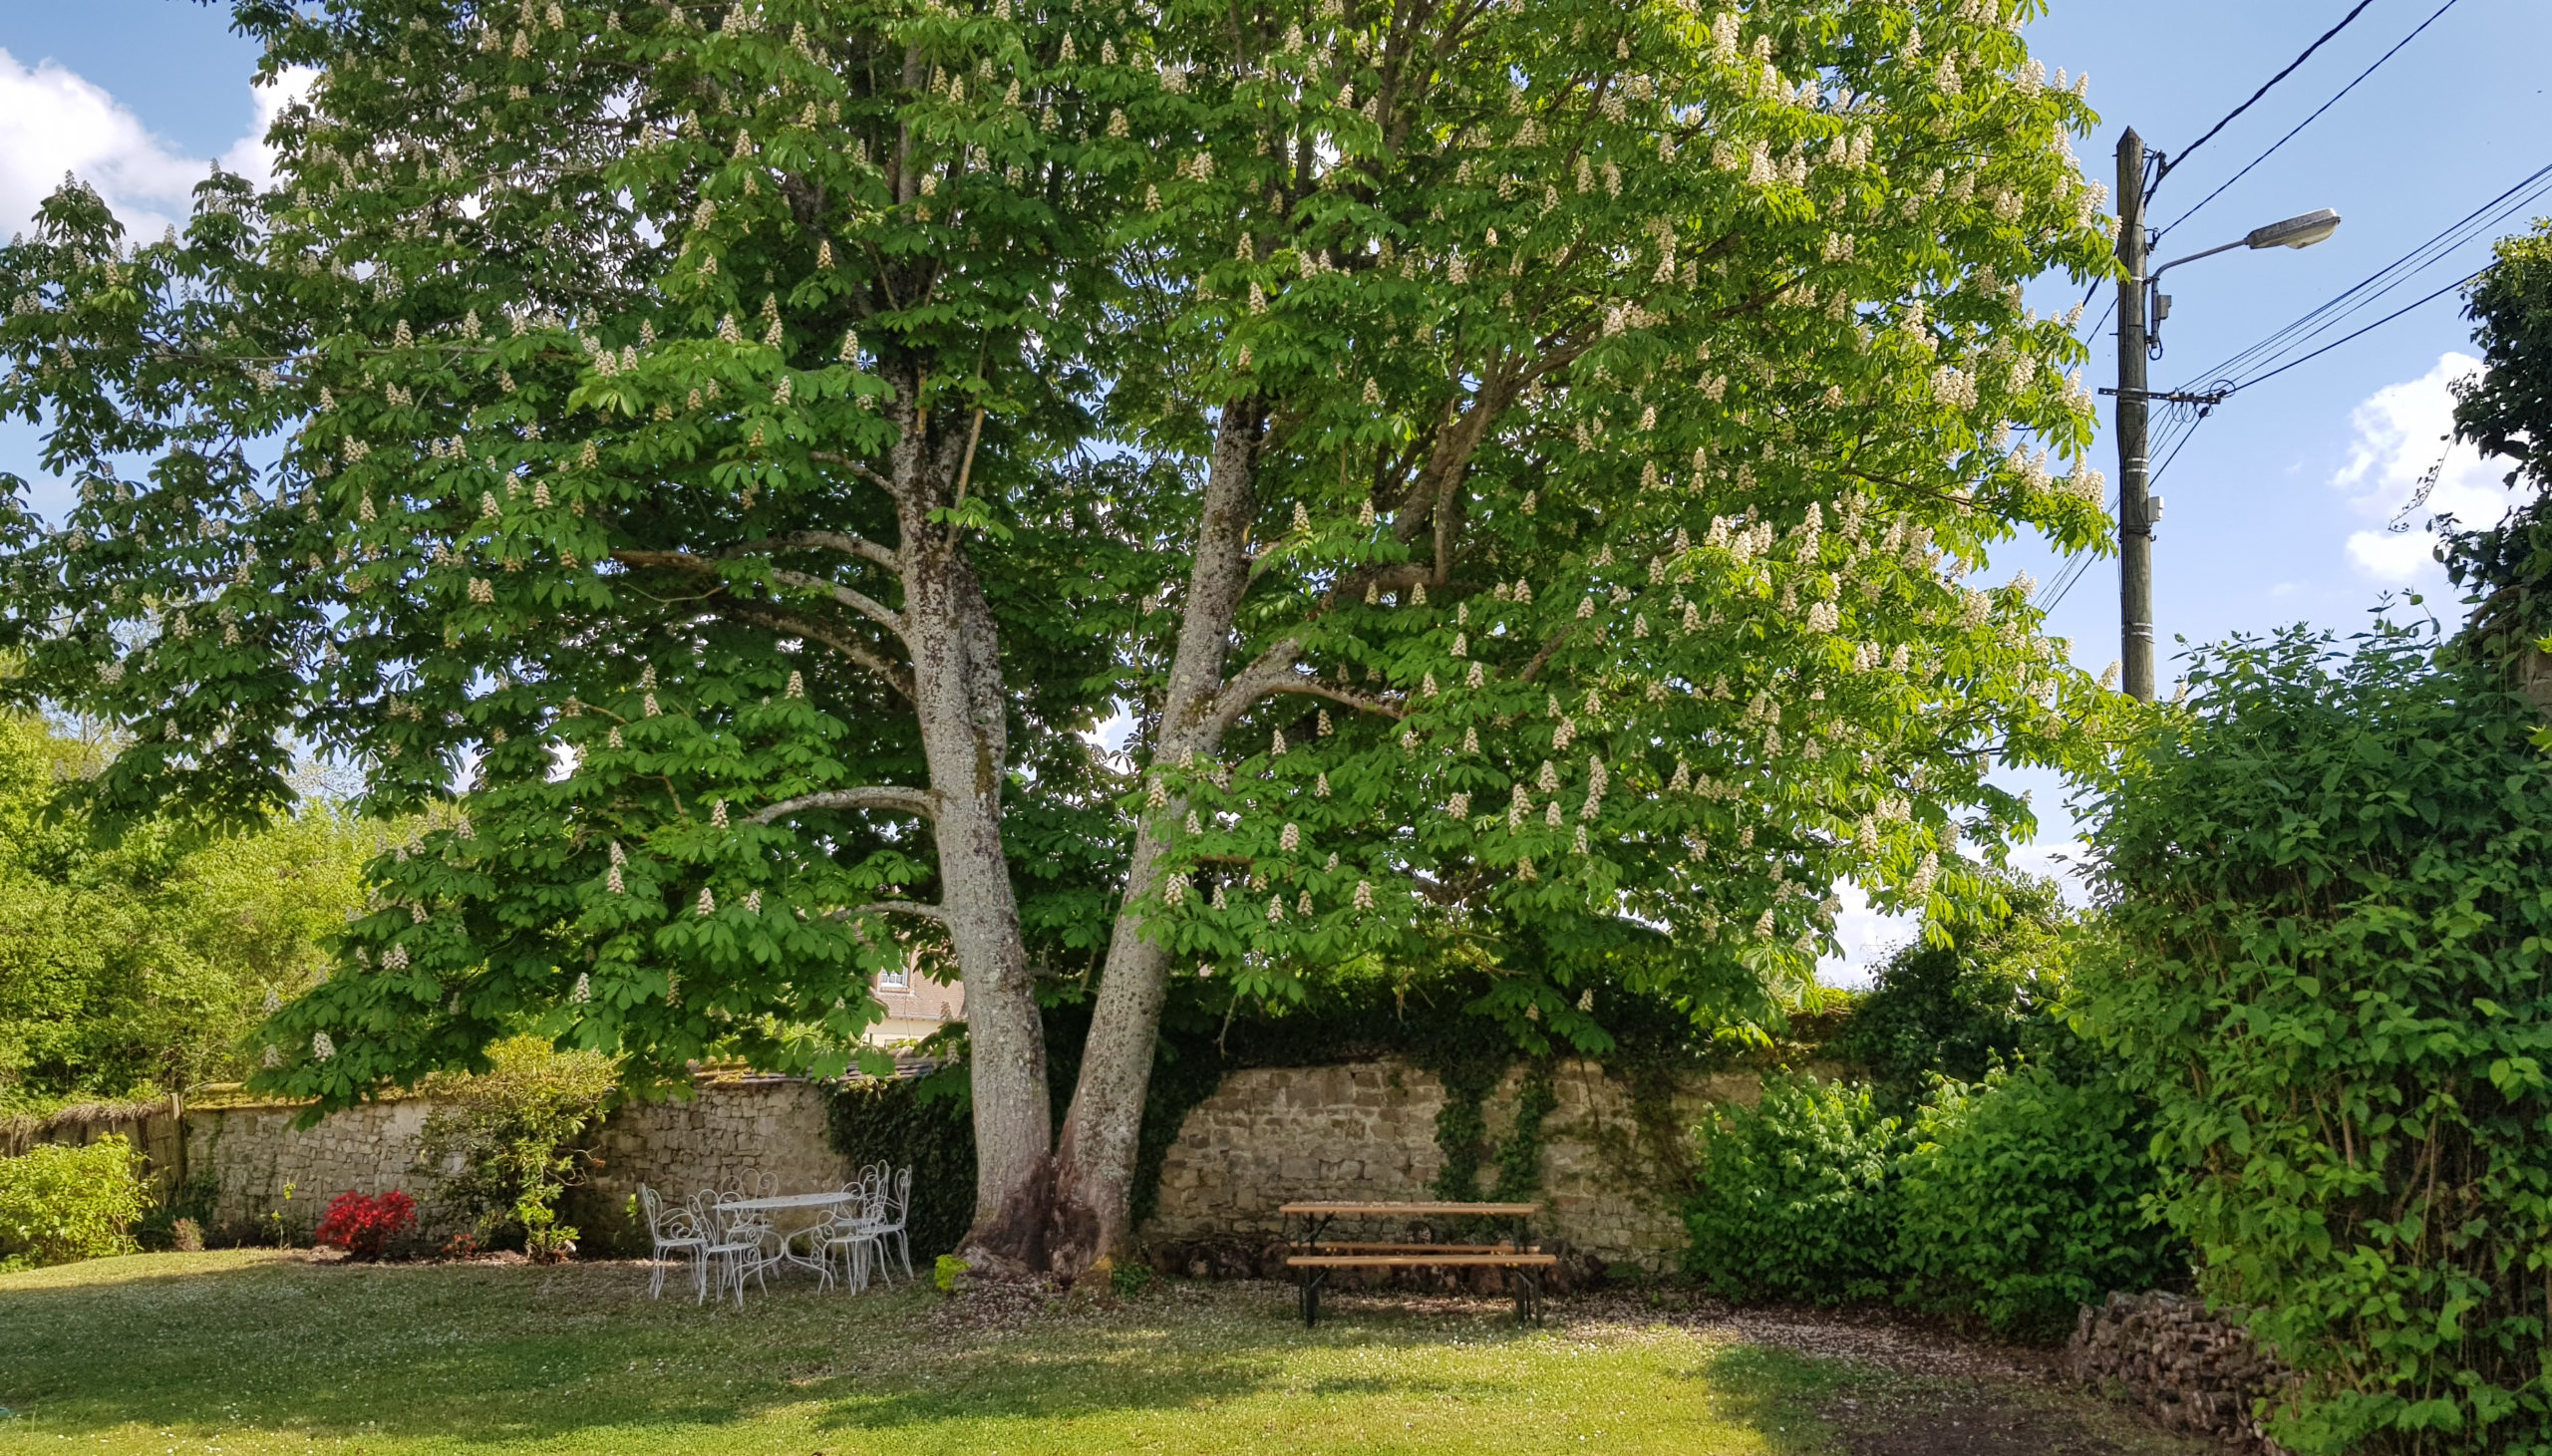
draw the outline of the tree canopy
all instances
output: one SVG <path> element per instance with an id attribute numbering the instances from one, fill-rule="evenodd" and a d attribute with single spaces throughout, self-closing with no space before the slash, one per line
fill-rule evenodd
<path id="1" fill-rule="evenodd" d="M 515 1025 L 618 1053 L 639 1080 L 727 1051 L 779 1068 L 837 1071 L 874 1010 L 862 987 L 902 935 L 943 946 L 967 980 L 983 1249 L 1072 1269 L 1120 1242 L 1134 1131 L 1167 978 L 1215 975 L 1273 997 L 1345 959 L 1457 957 L 1498 973 L 1484 1010 L 1526 1037 L 1601 1049 L 1605 985 L 1741 1012 L 1809 975 L 1847 875 L 1891 906 L 1957 905 L 2030 813 L 1987 779 L 1995 762 L 2071 762 L 2106 699 L 2040 635 L 2028 583 L 1970 585 L 1992 542 L 2028 529 L 2082 547 L 2104 528 L 2071 322 L 2029 313 L 2018 279 L 2108 269 L 2107 224 L 2067 147 L 2088 108 L 2024 52 L 2018 0 L 1346 6 L 767 0 L 735 6 L 349 0 L 320 11 L 242 0 L 271 67 L 318 67 L 310 99 L 279 119 L 275 186 L 214 177 L 184 232 L 134 247 L 93 192 L 69 185 L 0 261 L 9 411 L 47 424 L 47 463 L 83 482 L 70 520 L 8 519 L 8 631 L 31 655 L 25 690 L 80 702 L 139 735 L 101 780 L 102 803 L 255 810 L 288 800 L 287 737 L 358 763 L 376 812 L 452 798 L 456 813 L 380 858 L 334 977 L 272 1019 L 273 1087 L 337 1102 L 481 1055 Z M 1071 1116 L 1050 1141 L 1036 970 L 1095 974 L 1099 999 Z"/>

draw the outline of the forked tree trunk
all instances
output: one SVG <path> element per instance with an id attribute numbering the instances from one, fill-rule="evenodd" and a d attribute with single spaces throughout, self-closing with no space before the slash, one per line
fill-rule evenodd
<path id="1" fill-rule="evenodd" d="M 1048 1257 L 1055 1273 L 1076 1276 L 1101 1257 L 1120 1256 L 1132 1239 L 1130 1208 L 1143 1112 L 1171 962 L 1167 949 L 1149 933 L 1140 909 L 1157 886 L 1165 829 L 1185 815 L 1185 802 L 1174 800 L 1138 821 L 1122 907 L 1115 926 L 1076 1091 L 1057 1149 Z M 1254 473 L 1267 423 L 1261 406 L 1227 406 L 1217 433 L 1180 634 L 1154 749 L 1155 763 L 1176 764 L 1188 753 L 1217 754 L 1228 726 L 1254 695 L 1279 688 L 1292 670 L 1294 644 L 1276 643 L 1234 681 L 1226 678 L 1238 610 L 1249 580 L 1248 529 L 1256 508 Z M 1472 409 L 1449 421 L 1395 508 L 1394 530 L 1405 543 L 1432 531 L 1430 563 L 1379 573 L 1378 581 L 1444 585 L 1463 519 L 1460 492 L 1469 462 L 1488 427 L 1522 382 L 1513 370 L 1499 370 L 1486 380 Z"/>
<path id="2" fill-rule="evenodd" d="M 1057 1149 L 1048 1256 L 1053 1271 L 1074 1277 L 1101 1257 L 1120 1254 L 1130 1238 L 1130 1203 L 1140 1127 L 1170 965 L 1167 949 L 1149 933 L 1139 908 L 1155 890 L 1164 846 L 1159 830 L 1185 813 L 1185 802 L 1176 799 L 1138 821 L 1123 901 L 1112 936 L 1074 1097 Z M 1220 750 L 1223 721 L 1213 711 L 1222 688 L 1236 615 L 1249 577 L 1248 531 L 1255 511 L 1255 465 L 1266 423 L 1255 401 L 1227 405 L 1217 430 L 1182 620 L 1154 750 L 1154 762 L 1175 765 L 1191 752 L 1210 755 Z"/>

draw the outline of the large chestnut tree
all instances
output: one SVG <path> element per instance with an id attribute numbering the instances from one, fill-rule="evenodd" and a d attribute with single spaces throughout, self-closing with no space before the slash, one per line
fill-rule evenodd
<path id="1" fill-rule="evenodd" d="M 1705 1017 L 1757 1010 L 1811 974 L 1846 877 L 1904 909 L 1991 894 L 1973 868 L 2033 828 L 1993 764 L 2080 762 L 2105 700 L 2040 632 L 2027 581 L 1974 585 L 1991 543 L 2029 529 L 2079 547 L 2103 527 L 2072 321 L 2033 317 L 2017 280 L 2107 269 L 2107 224 L 2067 149 L 2085 104 L 2024 53 L 2012 0 L 1242 5 L 770 0 L 734 5 L 241 0 L 271 65 L 319 68 L 309 100 L 281 119 L 274 186 L 215 177 L 183 233 L 134 246 L 88 189 L 68 185 L 0 261 L 7 410 L 45 425 L 49 464 L 82 482 L 67 520 L 7 517 L 5 629 L 31 665 L 9 688 L 116 718 L 136 736 L 99 787 L 108 805 L 243 810 L 283 802 L 296 745 L 359 764 L 371 809 L 436 813 L 378 860 L 332 977 L 265 1026 L 265 1085 L 334 1104 L 456 1064 L 520 1024 L 619 1054 L 641 1082 L 713 1053 L 818 1073 L 847 1064 L 885 960 L 932 949 L 966 978 L 981 1256 L 1070 1274 L 1121 1246 L 1158 1014 L 1176 976 L 1278 997 L 1351 958 L 1456 958 L 1495 973 L 1483 1006 L 1528 1041 L 1600 1049 L 1612 990 L 1675 997 Z M 1041 966 L 1095 976 L 1096 1012 L 1071 1107 L 1053 1132 L 1035 984 Z"/>

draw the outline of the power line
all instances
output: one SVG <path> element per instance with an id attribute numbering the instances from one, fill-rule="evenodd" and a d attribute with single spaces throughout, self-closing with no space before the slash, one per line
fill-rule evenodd
<path id="1" fill-rule="evenodd" d="M 2266 82 L 2248 99 L 2218 122 L 2196 141 L 2181 148 L 2161 164 L 2146 192 L 2148 196 L 2164 177 L 2191 154 L 2260 100 L 2272 89 L 2300 67 L 2325 44 L 2345 29 L 2372 4 L 2374 0 L 2359 0 L 2358 4 L 2332 28 L 2321 35 L 2293 61 Z"/>
<path id="2" fill-rule="evenodd" d="M 2209 204 L 2337 104 L 2460 1 L 2446 0 L 2439 8 L 2317 109 L 2249 162 L 2155 234 L 2156 241 Z"/>
<path id="3" fill-rule="evenodd" d="M 2151 472 L 2147 485 L 2158 484 L 2194 434 L 2197 425 L 2204 417 L 2196 412 L 2178 411 L 2166 420 L 2153 449 L 2159 453 L 2167 446 L 2160 465 Z M 2044 611 L 2053 612 L 2084 577 L 2097 559 L 2096 554 L 2086 549 L 2072 554 L 2061 564 L 2042 605 Z M 2114 510 L 2117 503 L 2112 499 L 2109 507 Z"/>
<path id="4" fill-rule="evenodd" d="M 2476 280 L 2486 272 L 2484 268 L 2446 285 L 2416 301 L 2357 330 L 2346 336 L 2278 367 L 2234 386 L 2227 393 L 2235 393 L 2266 381 L 2333 350 L 2439 297 Z"/>
<path id="5" fill-rule="evenodd" d="M 2282 358 L 2335 328 L 2443 259 L 2459 246 L 2521 211 L 2552 188 L 2552 165 L 2546 165 L 2446 226 L 2353 286 L 2204 372 L 2201 377 L 2238 388 L 2261 378 L 2260 369 L 2281 364 Z"/>

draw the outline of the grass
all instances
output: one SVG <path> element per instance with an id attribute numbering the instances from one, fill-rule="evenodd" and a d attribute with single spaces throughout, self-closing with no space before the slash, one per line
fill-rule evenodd
<path id="1" fill-rule="evenodd" d="M 1005 1328 L 972 1324 L 923 1288 L 849 1299 L 793 1284 L 739 1311 L 648 1300 L 635 1265 L 329 1267 L 296 1255 L 244 1251 L 119 1259 L 0 1277 L 0 1452 L 158 1456 L 185 1453 L 930 1453 L 1187 1451 L 1510 1452 L 1825 1453 L 1829 1434 L 1812 1413 L 1848 1375 L 1842 1366 L 1740 1344 L 1712 1343 L 1662 1326 L 1519 1330 L 1489 1304 L 1433 1312 L 1353 1303 L 1305 1332 L 1283 1294 L 1250 1287 L 1168 1286 L 1108 1309 L 1039 1313 Z"/>

